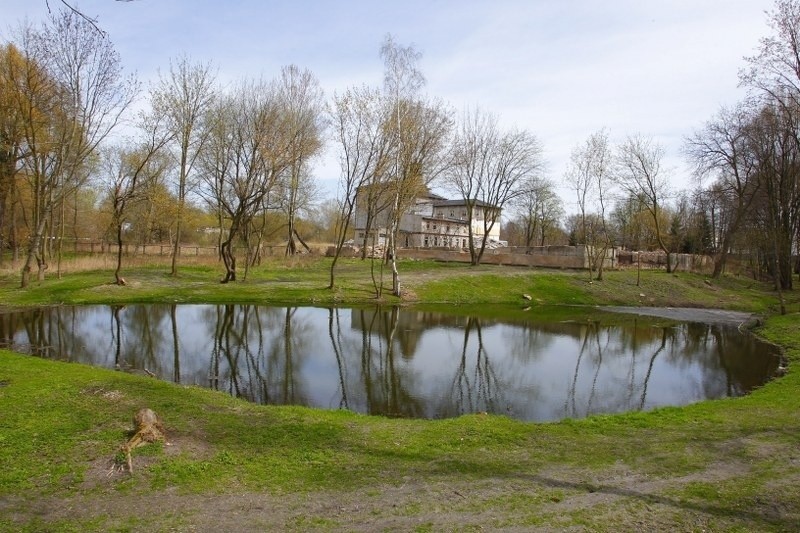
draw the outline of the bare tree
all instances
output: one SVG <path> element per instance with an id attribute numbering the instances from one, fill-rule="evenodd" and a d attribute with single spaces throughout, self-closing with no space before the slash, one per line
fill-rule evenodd
<path id="1" fill-rule="evenodd" d="M 170 63 L 168 76 L 161 75 L 157 84 L 151 92 L 151 100 L 154 110 L 168 120 L 167 127 L 172 133 L 174 151 L 178 169 L 177 188 L 178 211 L 174 222 L 175 230 L 171 266 L 171 275 L 177 275 L 177 263 L 180 252 L 186 198 L 192 186 L 190 178 L 194 166 L 207 138 L 209 130 L 202 125 L 216 97 L 215 78 L 210 64 L 192 63 L 188 57 L 183 56 Z"/>
<path id="2" fill-rule="evenodd" d="M 451 162 L 446 175 L 447 186 L 462 197 L 466 204 L 469 236 L 468 243 L 472 264 L 478 264 L 478 254 L 475 248 L 474 221 L 476 217 L 476 201 L 487 177 L 491 172 L 494 148 L 498 142 L 499 134 L 496 116 L 477 108 L 473 110 L 465 110 L 457 129 L 451 154 Z"/>
<path id="3" fill-rule="evenodd" d="M 123 232 L 128 221 L 129 209 L 134 202 L 146 200 L 142 193 L 141 179 L 159 179 L 168 167 L 168 163 L 164 157 L 158 157 L 160 152 L 172 137 L 172 133 L 162 127 L 159 113 L 144 119 L 141 128 L 145 138 L 132 149 L 120 146 L 110 148 L 104 153 L 105 167 L 105 179 L 108 189 L 112 223 L 118 245 L 116 269 L 114 273 L 116 285 L 125 285 L 125 281 L 121 276 L 123 249 Z"/>
<path id="4" fill-rule="evenodd" d="M 798 170 L 800 166 L 800 145 L 797 138 L 798 132 L 797 114 L 786 111 L 789 107 L 776 105 L 763 108 L 750 127 L 750 145 L 758 167 L 758 177 L 763 195 L 759 200 L 756 212 L 757 218 L 761 223 L 770 246 L 765 250 L 770 259 L 770 268 L 781 302 L 781 312 L 785 314 L 785 304 L 782 291 L 792 289 L 792 248 L 800 226 L 800 182 Z"/>
<path id="5" fill-rule="evenodd" d="M 390 165 L 391 144 L 384 132 L 386 108 L 383 103 L 380 91 L 366 87 L 349 89 L 341 96 L 335 95 L 332 113 L 332 121 L 336 139 L 341 148 L 339 157 L 341 172 L 337 195 L 338 213 L 334 257 L 331 265 L 329 289 L 333 289 L 335 285 L 335 268 L 348 234 L 355 207 L 357 196 L 365 187 L 387 172 Z"/>
<path id="6" fill-rule="evenodd" d="M 749 67 L 740 73 L 741 84 L 751 88 L 751 95 L 760 105 L 759 112 L 753 122 L 753 147 L 757 155 L 759 168 L 758 176 L 764 196 L 764 204 L 759 206 L 758 212 L 772 245 L 773 263 L 772 268 L 781 299 L 782 312 L 785 304 L 779 290 L 791 287 L 791 272 L 788 266 L 792 243 L 800 239 L 797 217 L 797 192 L 800 188 L 800 174 L 797 170 L 796 155 L 800 149 L 800 51 L 800 0 L 776 0 L 775 9 L 767 14 L 772 34 L 762 39 L 756 55 L 746 58 Z"/>
<path id="7" fill-rule="evenodd" d="M 396 243 L 401 209 L 400 194 L 401 184 L 404 178 L 408 176 L 409 172 L 403 172 L 402 165 L 406 139 L 402 129 L 403 110 L 408 108 L 407 104 L 413 100 L 426 81 L 418 67 L 421 53 L 412 46 L 404 47 L 395 42 L 391 35 L 387 35 L 380 49 L 380 55 L 384 62 L 384 87 L 386 95 L 393 99 L 394 117 L 393 125 L 396 144 L 393 171 L 391 175 L 394 182 L 394 196 L 390 218 L 387 252 L 391 262 L 392 276 L 392 291 L 395 296 L 400 296 L 401 290 L 397 262 L 397 250 Z"/>
<path id="8" fill-rule="evenodd" d="M 614 236 L 607 219 L 606 212 L 608 208 L 611 194 L 611 182 L 613 166 L 613 157 L 607 131 L 603 129 L 589 136 L 589 146 L 593 154 L 592 161 L 593 174 L 596 183 L 597 197 L 597 212 L 599 216 L 601 225 L 601 238 L 597 247 L 599 252 L 595 256 L 598 271 L 597 280 L 602 280 L 607 253 L 614 245 Z"/>
<path id="9" fill-rule="evenodd" d="M 279 85 L 279 95 L 295 134 L 291 146 L 293 163 L 281 175 L 279 196 L 287 221 L 287 240 L 286 255 L 294 255 L 297 251 L 296 238 L 305 245 L 297 232 L 296 219 L 299 211 L 309 207 L 316 193 L 315 184 L 309 169 L 310 162 L 322 150 L 325 125 L 323 111 L 323 93 L 318 81 L 310 71 L 291 65 L 282 69 Z"/>
<path id="10" fill-rule="evenodd" d="M 202 176 L 205 186 L 201 194 L 228 224 L 227 233 L 222 239 L 220 251 L 226 271 L 222 283 L 236 281 L 236 259 L 234 245 L 251 224 L 255 216 L 267 208 L 267 200 L 279 177 L 294 161 L 291 147 L 297 133 L 282 106 L 274 84 L 258 83 L 242 83 L 234 92 L 216 103 L 209 123 L 210 131 L 207 148 L 201 157 Z"/>
<path id="11" fill-rule="evenodd" d="M 523 188 L 525 192 L 513 202 L 515 210 L 518 214 L 518 219 L 522 226 L 524 246 L 529 248 L 535 246 L 545 246 L 548 236 L 558 224 L 564 213 L 561 199 L 556 192 L 552 181 L 542 176 L 533 176 Z"/>
<path id="12" fill-rule="evenodd" d="M 741 105 L 733 109 L 721 109 L 715 117 L 706 123 L 702 130 L 695 132 L 693 136 L 687 139 L 685 149 L 688 156 L 695 164 L 697 176 L 701 179 L 708 176 L 715 176 L 715 191 L 717 195 L 724 195 L 730 208 L 728 223 L 724 226 L 720 244 L 716 251 L 712 278 L 719 278 L 724 270 L 733 239 L 749 216 L 751 206 L 759 191 L 759 181 L 757 177 L 757 167 L 748 146 L 748 126 L 752 119 L 752 113 L 745 106 Z"/>
<path id="13" fill-rule="evenodd" d="M 590 233 L 588 225 L 589 220 L 587 217 L 595 184 L 591 174 L 591 162 L 583 148 L 579 145 L 574 148 L 571 154 L 570 163 L 565 176 L 570 185 L 576 194 L 577 206 L 579 211 L 581 234 L 582 242 L 588 246 Z M 589 280 L 592 279 L 593 262 L 589 260 Z"/>
<path id="14" fill-rule="evenodd" d="M 746 57 L 747 68 L 740 70 L 740 83 L 752 89 L 756 98 L 763 98 L 776 105 L 782 105 L 794 108 L 800 107 L 800 0 L 776 0 L 775 9 L 767 13 L 767 23 L 774 33 L 761 39 L 755 56 Z"/>
<path id="15" fill-rule="evenodd" d="M 52 211 L 76 185 L 79 178 L 86 175 L 81 170 L 103 140 L 107 138 L 133 100 L 137 87 L 134 78 L 123 76 L 120 58 L 109 41 L 95 31 L 88 21 L 71 11 L 63 11 L 50 17 L 49 23 L 37 32 L 30 28 L 22 29 L 20 48 L 26 58 L 26 64 L 43 69 L 50 81 L 44 81 L 27 69 L 24 83 L 28 102 L 37 102 L 36 106 L 27 105 L 24 111 L 25 137 L 28 153 L 25 163 L 33 182 L 36 210 L 35 222 L 22 273 L 22 287 L 28 286 L 34 261 L 39 266 L 39 279 L 43 278 L 47 263 L 42 248 L 44 235 Z M 43 114 L 53 122 L 45 132 L 41 123 Z"/>
<path id="16" fill-rule="evenodd" d="M 478 265 L 485 251 L 490 232 L 498 221 L 503 208 L 525 193 L 533 177 L 538 175 L 544 168 L 539 141 L 530 132 L 513 130 L 504 133 L 499 130 L 495 116 L 477 109 L 473 111 L 466 110 L 456 134 L 451 154 L 451 162 L 446 174 L 447 186 L 460 195 L 466 204 L 469 223 L 469 247 L 472 265 Z M 479 246 L 475 246 L 474 224 L 480 221 L 482 233 Z"/>
<path id="17" fill-rule="evenodd" d="M 585 243 L 589 266 L 589 280 L 593 275 L 593 269 L 597 269 L 597 279 L 602 281 L 606 253 L 613 245 L 613 238 L 606 217 L 611 185 L 612 155 L 608 134 L 604 128 L 588 136 L 584 143 L 580 144 L 573 149 L 566 178 L 576 193 L 581 222 L 582 235 Z"/>
<path id="18" fill-rule="evenodd" d="M 665 240 L 665 230 L 662 226 L 661 217 L 664 203 L 669 195 L 667 177 L 661 166 L 664 155 L 664 149 L 650 138 L 639 135 L 630 136 L 618 148 L 616 158 L 615 180 L 627 195 L 638 198 L 651 216 L 654 225 L 655 237 L 659 247 L 666 255 L 666 266 L 667 272 L 672 272 L 672 267 L 670 261 L 670 250 Z"/>

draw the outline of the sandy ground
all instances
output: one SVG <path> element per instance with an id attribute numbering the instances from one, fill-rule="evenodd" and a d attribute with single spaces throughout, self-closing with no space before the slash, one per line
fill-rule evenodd
<path id="1" fill-rule="evenodd" d="M 657 307 L 645 307 L 603 306 L 603 310 L 657 317 L 690 322 L 699 322 L 709 324 L 733 325 L 739 327 L 746 327 L 758 323 L 758 317 L 752 313 L 712 309 Z"/>

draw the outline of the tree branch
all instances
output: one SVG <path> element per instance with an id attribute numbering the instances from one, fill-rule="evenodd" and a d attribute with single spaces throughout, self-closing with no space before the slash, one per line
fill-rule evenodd
<path id="1" fill-rule="evenodd" d="M 92 18 L 86 15 L 65 0 L 60 0 L 63 5 L 71 11 L 84 19 L 91 24 L 94 29 L 104 36 L 107 36 L 107 33 L 98 26 L 96 18 Z M 52 9 L 51 9 L 49 0 L 45 0 L 46 5 L 48 10 L 48 13 L 52 14 Z M 130 2 L 135 0 L 114 0 L 120 2 Z"/>

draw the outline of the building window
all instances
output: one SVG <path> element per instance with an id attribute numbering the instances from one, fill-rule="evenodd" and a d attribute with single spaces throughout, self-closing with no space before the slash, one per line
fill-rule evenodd
<path id="1" fill-rule="evenodd" d="M 424 245 L 425 247 L 429 247 L 429 240 L 427 236 L 425 236 L 424 239 Z"/>

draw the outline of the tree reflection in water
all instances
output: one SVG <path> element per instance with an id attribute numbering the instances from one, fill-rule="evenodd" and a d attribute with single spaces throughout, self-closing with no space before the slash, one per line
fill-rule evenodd
<path id="1" fill-rule="evenodd" d="M 489 355 L 484 344 L 480 318 L 469 317 L 464 328 L 463 338 L 460 355 L 455 371 L 448 397 L 450 401 L 442 404 L 439 409 L 438 414 L 443 417 L 450 417 L 470 413 L 490 412 L 495 413 L 503 412 L 504 407 L 510 410 L 510 405 L 503 401 L 503 389 L 492 367 Z M 473 352 L 475 356 L 474 363 L 468 360 Z M 474 337 L 474 347 L 470 344 Z"/>
<path id="2" fill-rule="evenodd" d="M 638 318 L 621 324 L 602 317 L 586 322 L 539 323 L 521 318 L 516 321 L 460 316 L 397 308 L 328 309 L 304 307 L 266 307 L 250 305 L 171 305 L 47 307 L 16 313 L 0 313 L 0 344 L 41 356 L 148 373 L 182 384 L 199 384 L 259 403 L 307 405 L 391 416 L 438 418 L 485 411 L 527 420 L 548 420 L 683 404 L 702 399 L 741 395 L 766 381 L 778 365 L 775 349 L 733 328 L 703 324 L 659 325 L 658 319 Z"/>

